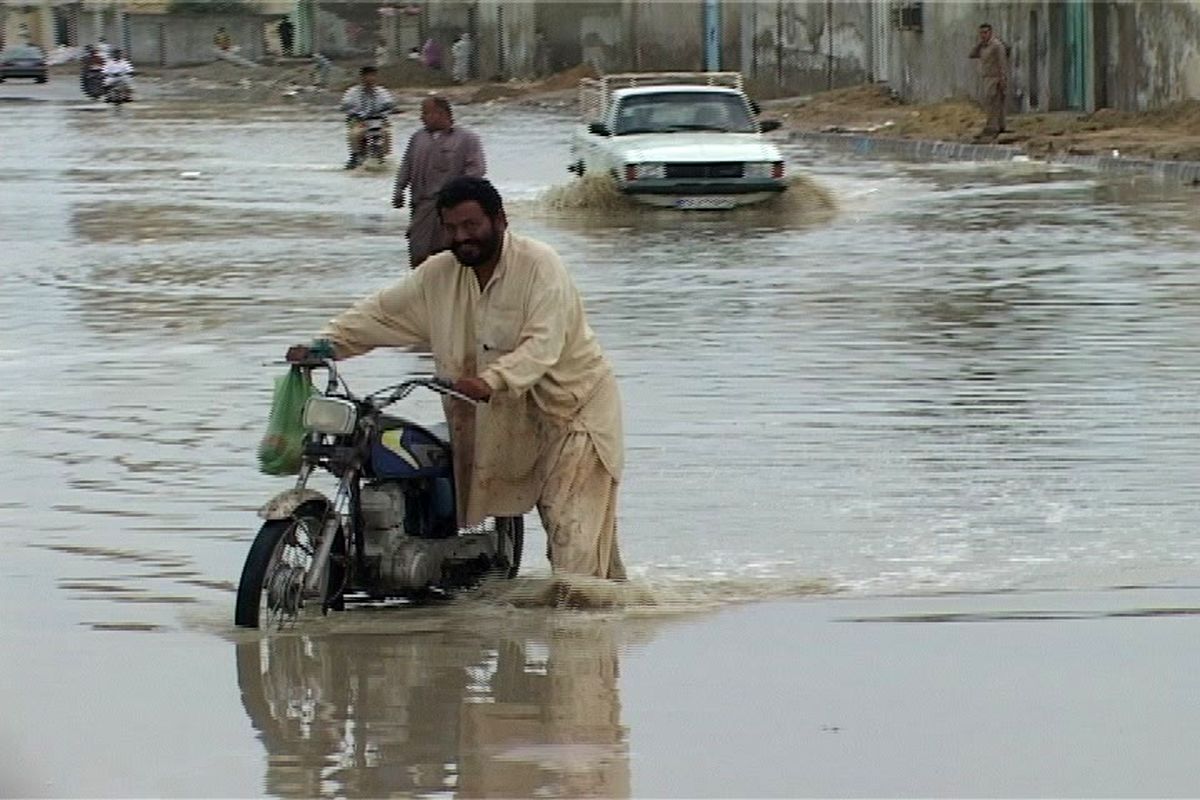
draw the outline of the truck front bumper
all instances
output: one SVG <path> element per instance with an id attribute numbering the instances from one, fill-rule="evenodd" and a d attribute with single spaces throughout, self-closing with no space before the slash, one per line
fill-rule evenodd
<path id="1" fill-rule="evenodd" d="M 674 196 L 713 195 L 733 195 L 763 193 L 778 193 L 787 190 L 787 184 L 782 180 L 762 178 L 730 178 L 728 179 L 685 181 L 675 179 L 647 179 L 625 182 L 620 185 L 620 189 L 624 194 L 639 195 L 670 195 Z"/>

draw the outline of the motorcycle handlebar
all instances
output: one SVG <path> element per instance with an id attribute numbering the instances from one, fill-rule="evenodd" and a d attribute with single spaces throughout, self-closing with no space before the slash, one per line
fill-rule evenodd
<path id="1" fill-rule="evenodd" d="M 475 406 L 478 401 L 454 389 L 452 381 L 436 376 L 412 378 L 376 393 L 378 395 L 385 391 L 391 392 L 379 404 L 380 409 L 404 398 L 415 388 L 420 387 L 426 388 L 439 394 L 461 400 Z"/>

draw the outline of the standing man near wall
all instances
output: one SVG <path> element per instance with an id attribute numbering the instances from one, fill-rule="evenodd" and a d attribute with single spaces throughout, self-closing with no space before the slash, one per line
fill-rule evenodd
<path id="1" fill-rule="evenodd" d="M 443 96 L 431 95 L 423 100 L 421 107 L 422 128 L 411 136 L 397 175 L 392 200 L 393 207 L 401 208 L 405 201 L 405 190 L 409 189 L 410 221 L 406 234 L 411 268 L 417 267 L 428 257 L 449 247 L 436 207 L 436 199 L 440 190 L 453 179 L 465 176 L 480 178 L 486 173 L 486 161 L 479 138 L 474 132 L 454 124 L 450 103 Z"/>
<path id="2" fill-rule="evenodd" d="M 277 29 L 283 54 L 288 57 L 293 56 L 295 26 L 288 17 L 284 17 L 279 23 Z"/>
<path id="3" fill-rule="evenodd" d="M 1008 85 L 1007 80 L 1008 62 L 1005 44 L 993 34 L 992 25 L 985 23 L 979 26 L 979 39 L 970 52 L 969 58 L 979 60 L 981 83 L 980 102 L 987 114 L 987 121 L 979 138 L 994 138 L 1005 129 L 1005 113 Z"/>

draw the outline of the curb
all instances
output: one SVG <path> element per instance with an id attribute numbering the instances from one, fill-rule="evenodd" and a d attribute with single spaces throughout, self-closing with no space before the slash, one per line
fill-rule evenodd
<path id="1" fill-rule="evenodd" d="M 1106 156 L 1054 155 L 1037 159 L 1028 156 L 1022 148 L 1014 146 L 950 142 L 931 140 L 917 140 L 847 134 L 792 131 L 788 136 L 789 140 L 823 145 L 865 157 L 888 158 L 901 158 L 926 161 L 1010 161 L 1018 157 L 1075 166 L 1112 174 L 1147 174 L 1164 181 L 1175 181 L 1189 185 L 1200 185 L 1200 161 L 1174 161 Z"/>

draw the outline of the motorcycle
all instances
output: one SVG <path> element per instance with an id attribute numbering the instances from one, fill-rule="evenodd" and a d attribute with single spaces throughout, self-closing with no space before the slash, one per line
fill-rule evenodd
<path id="1" fill-rule="evenodd" d="M 84 94 L 91 99 L 96 100 L 102 98 L 104 94 L 104 84 L 102 71 L 102 67 L 98 66 L 88 66 L 84 71 L 81 83 Z"/>
<path id="2" fill-rule="evenodd" d="M 348 600 L 422 599 L 477 584 L 486 577 L 515 578 L 520 568 L 524 536 L 523 517 L 490 518 L 474 528 L 459 529 L 451 452 L 446 423 L 427 427 L 383 411 L 420 387 L 463 402 L 475 403 L 438 378 L 415 376 L 362 397 L 354 395 L 330 359 L 313 359 L 297 365 L 311 375 L 312 368 L 324 368 L 329 376 L 324 392 L 315 392 L 304 405 L 303 422 L 308 433 L 296 486 L 277 495 L 258 511 L 264 522 L 247 555 L 237 590 L 235 624 L 250 629 L 297 619 L 309 603 L 325 612 L 343 610 Z M 319 468 L 339 479 L 332 497 L 308 487 L 309 480 Z"/>
<path id="3" fill-rule="evenodd" d="M 105 102 L 113 104 L 119 108 L 122 104 L 132 101 L 132 87 L 131 82 L 128 77 L 119 76 L 111 79 L 104 91 L 104 98 Z"/>
<path id="4" fill-rule="evenodd" d="M 382 162 L 388 154 L 386 129 L 387 121 L 381 117 L 372 117 L 364 120 L 365 128 L 363 142 L 363 152 L 365 160 L 373 159 Z"/>
<path id="5" fill-rule="evenodd" d="M 354 156 L 352 162 L 355 166 L 382 167 L 390 151 L 387 127 L 388 123 L 386 118 L 382 116 L 375 116 L 363 118 L 354 116 L 349 118 L 352 121 L 359 121 L 362 125 L 362 135 L 361 148 Z"/>

